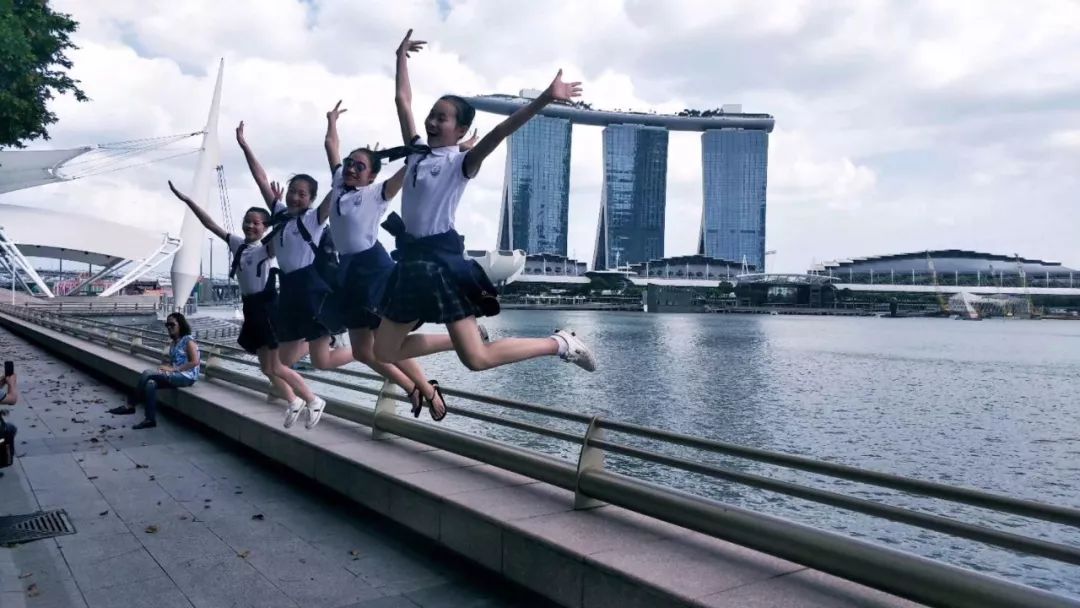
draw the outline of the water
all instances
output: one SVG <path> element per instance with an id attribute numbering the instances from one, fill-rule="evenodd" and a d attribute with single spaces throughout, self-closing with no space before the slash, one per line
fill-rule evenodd
<path id="1" fill-rule="evenodd" d="M 600 368 L 592 375 L 550 357 L 478 373 L 466 370 L 451 352 L 424 359 L 430 376 L 456 388 L 554 406 L 735 443 L 1063 505 L 1080 506 L 1080 407 L 1076 389 L 1080 371 L 1080 323 L 1057 321 L 1002 321 L 964 322 L 948 320 L 521 311 L 508 311 L 485 322 L 493 337 L 548 335 L 554 327 L 572 327 L 595 351 Z M 1080 568 L 1018 554 L 747 487 L 608 456 L 612 468 L 733 504 L 780 516 L 1061 593 L 1080 596 Z M 742 470 L 926 511 L 1063 543 L 1080 545 L 1080 530 L 769 466 L 667 447 L 666 452 L 722 464 Z M 444 424 L 576 459 L 575 446 L 450 415 Z M 582 426 L 508 412 L 513 415 L 581 433 Z"/>

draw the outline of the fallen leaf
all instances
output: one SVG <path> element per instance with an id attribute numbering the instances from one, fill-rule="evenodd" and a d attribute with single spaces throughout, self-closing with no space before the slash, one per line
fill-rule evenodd
<path id="1" fill-rule="evenodd" d="M 27 588 L 26 593 L 28 597 L 37 597 L 40 593 L 36 583 L 31 583 Z"/>
<path id="2" fill-rule="evenodd" d="M 250 556 L 251 552 L 250 550 L 245 550 L 239 553 L 238 552 L 238 557 L 245 559 Z"/>
<path id="3" fill-rule="evenodd" d="M 136 469 L 143 469 L 148 468 L 148 465 L 140 464 L 136 464 Z"/>
<path id="4" fill-rule="evenodd" d="M 24 572 L 26 573 L 21 573 L 18 577 L 19 579 L 23 579 L 28 578 L 34 574 L 31 572 Z"/>
<path id="5" fill-rule="evenodd" d="M 97 476 L 88 476 L 88 480 L 95 480 L 99 477 Z"/>
<path id="6" fill-rule="evenodd" d="M 155 481 L 156 478 L 155 475 L 150 475 L 149 477 L 149 481 Z"/>
<path id="7" fill-rule="evenodd" d="M 100 513 L 99 512 L 99 516 L 104 516 L 108 515 L 110 511 L 108 510 L 107 510 Z"/>
<path id="8" fill-rule="evenodd" d="M 260 513 L 261 514 L 256 514 L 251 517 L 252 520 L 262 521 L 266 518 L 265 517 L 264 515 Z"/>
<path id="9" fill-rule="evenodd" d="M 158 532 L 158 526 L 154 525 L 149 525 L 145 530 L 145 532 L 149 534 L 153 534 Z"/>

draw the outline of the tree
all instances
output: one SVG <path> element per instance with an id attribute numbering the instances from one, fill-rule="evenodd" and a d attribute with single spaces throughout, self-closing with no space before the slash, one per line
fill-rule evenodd
<path id="1" fill-rule="evenodd" d="M 59 94 L 72 93 L 78 101 L 87 101 L 87 97 L 78 86 L 79 82 L 66 74 L 73 64 L 64 52 L 77 47 L 68 38 L 79 26 L 69 15 L 53 11 L 44 0 L 0 0 L 0 147 L 25 147 L 24 142 L 40 138 L 49 139 L 47 127 L 57 121 L 56 115 L 48 109 L 47 103 Z"/>

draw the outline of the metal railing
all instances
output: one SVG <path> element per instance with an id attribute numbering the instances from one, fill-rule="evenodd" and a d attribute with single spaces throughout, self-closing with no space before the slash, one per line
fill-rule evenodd
<path id="1" fill-rule="evenodd" d="M 329 397 L 326 413 L 371 427 L 374 436 L 398 435 L 509 470 L 573 491 L 578 509 L 610 503 L 925 604 L 944 606 L 1080 606 L 1080 601 L 835 533 L 729 505 L 722 502 L 651 483 L 605 468 L 605 454 L 613 454 L 775 492 L 1072 565 L 1080 565 L 1080 547 L 1037 538 L 764 476 L 640 447 L 607 436 L 614 433 L 711 454 L 719 454 L 1031 518 L 1080 530 L 1080 509 L 921 480 L 641 426 L 561 409 L 446 388 L 443 393 L 476 404 L 559 419 L 582 426 L 580 434 L 471 407 L 449 407 L 452 414 L 579 445 L 577 463 L 507 443 L 399 416 L 395 406 L 408 400 L 376 374 L 340 369 L 329 373 L 299 372 L 310 380 L 376 396 L 373 409 Z M 43 311 L 0 305 L 0 311 L 58 331 L 160 360 L 168 338 L 150 330 L 60 316 Z M 255 367 L 257 363 L 239 348 L 225 344 L 205 344 L 207 377 L 265 392 L 270 384 L 255 374 L 228 369 L 222 362 Z M 381 388 L 359 385 L 358 380 L 382 382 Z"/>

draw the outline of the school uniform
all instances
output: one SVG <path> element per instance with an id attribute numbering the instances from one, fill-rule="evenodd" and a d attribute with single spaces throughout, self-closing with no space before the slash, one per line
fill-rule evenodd
<path id="1" fill-rule="evenodd" d="M 323 314 L 323 307 L 332 290 L 329 284 L 319 275 L 314 266 L 315 258 L 313 247 L 302 235 L 298 224 L 302 223 L 314 244 L 319 243 L 326 225 L 319 223 L 317 208 L 310 208 L 297 215 L 284 220 L 284 225 L 276 227 L 270 237 L 274 242 L 277 261 L 281 272 L 277 311 L 274 322 L 278 340 L 288 342 L 302 339 L 310 342 L 323 337 L 340 333 L 345 330 L 332 316 Z M 274 205 L 275 217 L 286 212 L 286 204 L 279 202 Z"/>
<path id="2" fill-rule="evenodd" d="M 379 223 L 389 204 L 385 191 L 385 182 L 358 188 L 345 187 L 343 169 L 339 164 L 334 173 L 329 214 L 329 230 L 339 254 L 337 289 L 329 301 L 341 323 L 348 329 L 376 329 L 380 321 L 379 311 L 387 282 L 394 268 L 394 263 L 389 254 L 377 238 Z"/>
<path id="3" fill-rule="evenodd" d="M 265 347 L 276 349 L 278 345 L 273 319 L 277 304 L 277 295 L 275 286 L 270 277 L 275 265 L 267 247 L 260 242 L 248 243 L 238 235 L 230 234 L 225 238 L 233 258 L 229 276 L 237 278 L 242 300 L 244 321 L 237 342 L 247 352 L 254 353 L 259 349 Z"/>
<path id="4" fill-rule="evenodd" d="M 392 214 L 383 225 L 396 238 L 396 247 L 393 257 L 397 263 L 388 281 L 382 304 L 383 316 L 395 322 L 406 323 L 415 321 L 445 324 L 469 317 L 493 316 L 499 312 L 496 290 L 479 264 L 464 256 L 464 238 L 454 229 L 454 220 L 459 202 L 470 179 L 464 172 L 465 153 L 454 145 L 408 155 L 406 159 L 407 168 L 402 191 L 402 215 Z"/>

